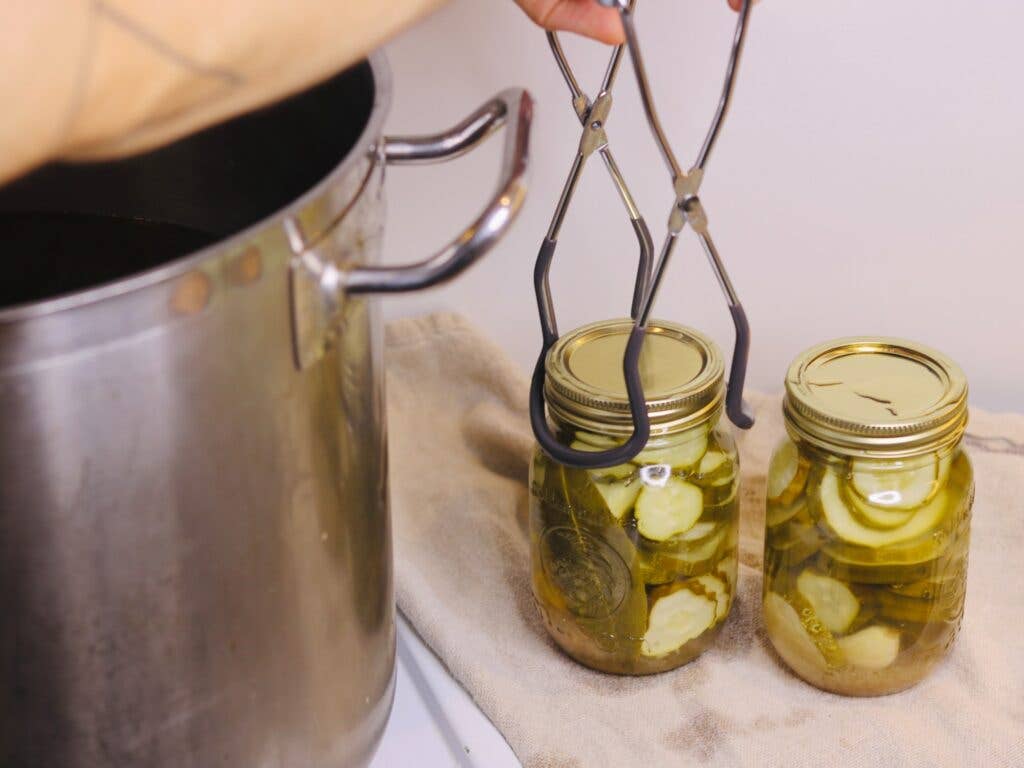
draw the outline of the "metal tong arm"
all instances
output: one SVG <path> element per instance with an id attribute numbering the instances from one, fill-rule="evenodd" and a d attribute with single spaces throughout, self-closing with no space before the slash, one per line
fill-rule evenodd
<path id="1" fill-rule="evenodd" d="M 534 274 L 534 281 L 543 337 L 542 347 L 531 382 L 530 401 L 531 424 L 536 437 L 543 450 L 559 463 L 582 468 L 603 468 L 627 462 L 644 448 L 649 438 L 650 426 L 638 368 L 645 330 L 638 321 L 634 326 L 624 354 L 623 369 L 634 427 L 632 436 L 622 445 L 610 450 L 593 452 L 579 451 L 561 444 L 551 431 L 547 422 L 544 391 L 546 357 L 558 334 L 549 279 L 549 273 L 560 230 L 586 161 L 595 151 L 600 154 L 628 213 L 638 241 L 640 253 L 631 309 L 632 317 L 637 320 L 649 288 L 653 259 L 653 242 L 648 228 L 610 151 L 604 125 L 612 104 L 611 91 L 622 59 L 623 45 L 614 48 L 597 96 L 592 103 L 582 90 L 566 57 L 556 33 L 550 31 L 547 36 L 552 52 L 571 94 L 573 107 L 584 129 L 578 150 L 538 256 Z M 632 10 L 635 0 L 628 4 Z"/>
<path id="2" fill-rule="evenodd" d="M 580 451 L 562 444 L 553 434 L 547 421 L 544 396 L 545 366 L 547 354 L 555 338 L 545 342 L 532 376 L 529 408 L 532 429 L 542 449 L 554 460 L 564 465 L 589 469 L 605 468 L 629 462 L 634 457 L 646 446 L 650 436 L 650 425 L 639 372 L 639 358 L 646 335 L 645 327 L 634 325 L 627 343 L 623 361 L 623 370 L 632 417 L 633 433 L 627 441 L 616 448 L 595 452 Z"/>
<path id="3" fill-rule="evenodd" d="M 621 63 L 624 45 L 615 46 L 605 72 L 598 95 L 592 103 L 581 88 L 564 53 L 557 33 L 549 31 L 546 35 L 557 64 L 570 91 L 573 108 L 584 129 L 579 146 L 547 233 L 545 243 L 555 244 L 586 162 L 595 151 L 600 154 L 629 216 L 640 250 L 631 311 L 633 317 L 638 316 L 649 286 L 653 265 L 653 239 L 609 147 L 605 126 L 612 104 L 611 92 Z M 550 301 L 551 310 L 550 325 L 556 326 Z"/>
<path id="4" fill-rule="evenodd" d="M 737 427 L 747 429 L 753 425 L 753 418 L 742 398 L 749 352 L 749 326 L 745 313 L 708 231 L 706 215 L 698 195 L 707 161 L 716 142 L 731 102 L 749 21 L 752 0 L 744 0 L 737 21 L 723 88 L 715 114 L 695 164 L 688 173 L 683 171 L 667 139 L 656 110 L 634 23 L 632 4 L 619 0 L 597 0 L 603 5 L 618 8 L 647 120 L 671 175 L 676 196 L 670 216 L 668 229 L 640 316 L 640 323 L 647 322 L 680 231 L 688 221 L 699 237 L 728 303 L 735 330 L 735 339 L 726 404 L 727 415 Z"/>

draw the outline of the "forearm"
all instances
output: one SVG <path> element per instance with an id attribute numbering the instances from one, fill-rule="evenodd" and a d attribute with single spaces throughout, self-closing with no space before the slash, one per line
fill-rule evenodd
<path id="1" fill-rule="evenodd" d="M 50 158 L 107 156 L 142 150 L 276 99 L 351 64 L 445 0 L 407 0 L 326 2 L 322 0 L 220 0 L 214 4 L 197 0 L 102 0 L 48 0 L 32 3 L 19 0 L 5 12 L 11 22 L 0 26 L 0 101 L 7 105 L 0 123 L 0 181 Z"/>

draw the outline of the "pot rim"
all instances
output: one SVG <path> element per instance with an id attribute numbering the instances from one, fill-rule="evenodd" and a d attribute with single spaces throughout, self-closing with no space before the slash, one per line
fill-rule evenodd
<path id="1" fill-rule="evenodd" d="M 382 131 L 382 126 L 389 109 L 392 93 L 392 78 L 390 69 L 383 51 L 379 50 L 370 53 L 363 61 L 369 63 L 374 85 L 373 104 L 368 118 L 358 138 L 345 157 L 316 184 L 287 205 L 225 238 L 171 261 L 124 278 L 43 300 L 13 305 L 0 311 L 0 325 L 7 324 L 70 310 L 97 303 L 143 289 L 183 275 L 215 255 L 232 249 L 272 226 L 278 226 L 285 218 L 296 216 L 308 205 L 323 195 L 365 157 L 366 148 L 375 144 Z"/>

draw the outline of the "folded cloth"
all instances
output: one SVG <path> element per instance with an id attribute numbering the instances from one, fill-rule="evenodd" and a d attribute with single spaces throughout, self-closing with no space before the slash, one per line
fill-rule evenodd
<path id="1" fill-rule="evenodd" d="M 749 393 L 758 419 L 752 431 L 738 434 L 742 468 L 741 564 L 737 602 L 713 648 L 681 669 L 650 677 L 618 677 L 595 672 L 573 662 L 549 641 L 532 600 L 529 577 L 527 471 L 533 443 L 526 411 L 528 383 L 522 371 L 464 320 L 448 314 L 390 324 L 387 336 L 387 377 L 397 596 L 400 609 L 503 734 L 526 768 L 583 768 L 611 766 L 907 766 L 1024 766 L 1024 416 L 973 411 L 967 444 L 975 465 L 977 490 L 972 531 L 967 604 L 962 631 L 949 657 L 924 681 L 906 692 L 874 699 L 845 698 L 819 691 L 790 674 L 768 644 L 760 616 L 763 511 L 766 467 L 772 446 L 783 434 L 779 397 Z"/>

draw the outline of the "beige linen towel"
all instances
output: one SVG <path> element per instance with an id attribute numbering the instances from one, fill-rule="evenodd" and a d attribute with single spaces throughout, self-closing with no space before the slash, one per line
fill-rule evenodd
<path id="1" fill-rule="evenodd" d="M 548 640 L 531 599 L 528 566 L 526 477 L 532 442 L 526 411 L 527 381 L 521 370 L 462 319 L 448 314 L 392 323 L 388 330 L 387 373 L 397 593 L 400 609 L 502 732 L 526 768 L 709 766 L 901 766 L 1024 766 L 1024 486 L 1024 415 L 993 415 L 974 409 L 968 441 L 975 464 L 977 487 L 964 626 L 952 654 L 928 679 L 907 692 L 876 699 L 845 698 L 817 691 L 790 674 L 767 644 L 760 617 L 762 504 L 769 451 L 783 431 L 778 397 L 751 396 L 759 420 L 751 432 L 739 435 L 742 469 L 742 521 L 739 599 L 715 647 L 687 666 L 654 677 L 626 678 L 596 673 L 572 662 Z"/>

